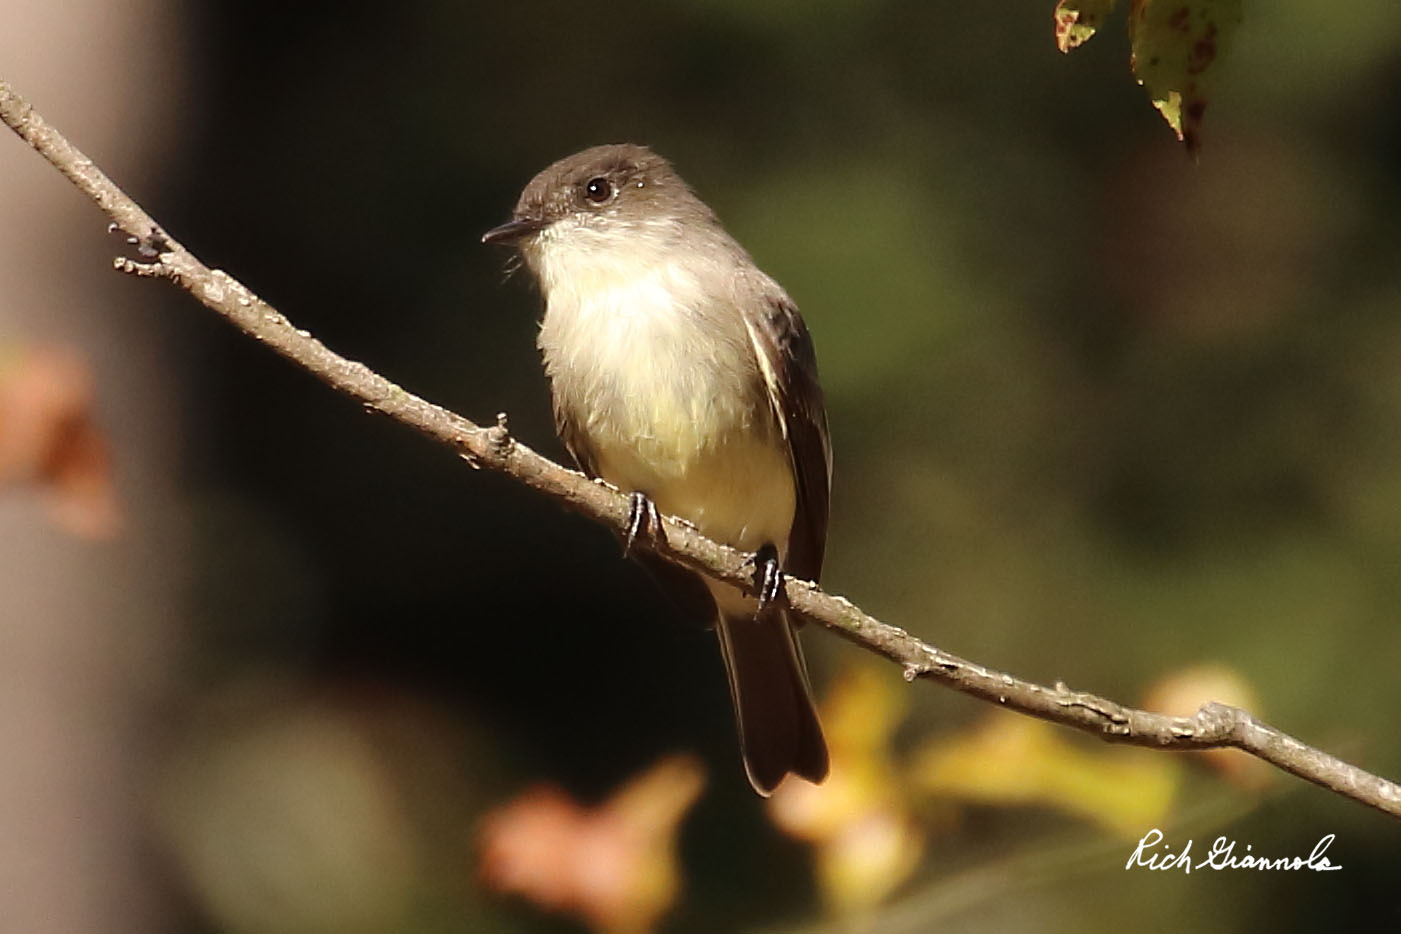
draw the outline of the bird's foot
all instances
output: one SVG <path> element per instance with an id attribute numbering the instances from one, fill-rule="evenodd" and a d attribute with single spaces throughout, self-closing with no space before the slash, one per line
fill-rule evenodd
<path id="1" fill-rule="evenodd" d="M 623 551 L 625 556 L 631 554 L 635 545 L 640 541 L 649 542 L 663 538 L 663 534 L 660 514 L 654 502 L 642 492 L 631 492 L 629 496 L 629 513 Z"/>
<path id="2" fill-rule="evenodd" d="M 765 543 L 745 563 L 754 567 L 753 581 L 758 603 L 757 616 L 762 616 L 778 602 L 783 592 L 783 573 L 780 566 L 777 548 L 771 543 Z"/>

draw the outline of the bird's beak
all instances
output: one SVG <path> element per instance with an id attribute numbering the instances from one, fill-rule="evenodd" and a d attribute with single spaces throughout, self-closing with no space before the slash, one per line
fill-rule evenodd
<path id="1" fill-rule="evenodd" d="M 535 219 L 518 217 L 491 229 L 482 235 L 481 242 L 487 244 L 515 244 L 524 238 L 541 230 L 544 226 L 543 222 Z"/>

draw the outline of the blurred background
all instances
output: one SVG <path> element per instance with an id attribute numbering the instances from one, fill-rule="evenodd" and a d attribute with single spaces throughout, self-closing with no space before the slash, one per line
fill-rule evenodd
<path id="1" fill-rule="evenodd" d="M 507 216 L 523 183 L 550 161 L 596 142 L 644 141 L 666 155 L 802 308 L 818 346 L 837 460 L 825 585 L 940 647 L 1032 679 L 1187 712 L 1209 696 L 1245 700 L 1270 723 L 1382 774 L 1401 777 L 1401 260 L 1401 6 L 1385 1 L 1250 4 L 1206 117 L 1200 163 L 1188 159 L 1129 74 L 1123 9 L 1093 41 L 1066 58 L 1053 46 L 1051 0 L 1002 6 L 912 0 L 448 3 L 0 0 L 0 73 L 202 259 L 233 274 L 338 351 L 479 422 L 505 411 L 518 438 L 559 458 L 534 339 L 539 297 L 478 236 Z M 1396 921 L 1397 825 L 1357 804 L 1234 759 L 1157 755 L 1004 718 L 812 630 L 804 641 L 833 740 L 836 770 L 824 796 L 796 788 L 765 805 L 744 782 L 714 636 L 676 614 L 603 530 L 355 405 L 246 339 L 171 287 L 114 275 L 105 218 L 9 133 L 0 142 L 0 452 L 0 700 L 0 932 L 1038 931 L 1303 930 Z M 1154 827 L 1201 856 L 1221 834 L 1263 856 L 1305 856 L 1326 833 L 1341 873 L 1126 873 L 1135 842 Z M 16 430 L 38 411 L 57 439 L 25 461 Z"/>

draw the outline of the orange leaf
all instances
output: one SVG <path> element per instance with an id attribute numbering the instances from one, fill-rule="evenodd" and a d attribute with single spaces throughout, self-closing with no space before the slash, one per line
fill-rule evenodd
<path id="1" fill-rule="evenodd" d="M 582 807 L 557 788 L 539 785 L 488 815 L 481 830 L 483 880 L 498 891 L 519 894 L 548 909 L 573 914 L 598 931 L 639 932 L 652 930 L 673 902 L 680 887 L 676 837 L 682 819 L 700 795 L 705 779 L 701 766 L 689 756 L 666 759 L 622 787 L 610 800 L 595 808 Z"/>
<path id="2" fill-rule="evenodd" d="M 89 366 L 71 352 L 57 347 L 24 348 L 0 369 L 0 485 L 29 485 L 47 492 L 55 520 L 70 533 L 90 540 L 115 536 L 121 519 L 113 484 L 108 446 L 93 417 L 94 386 Z"/>

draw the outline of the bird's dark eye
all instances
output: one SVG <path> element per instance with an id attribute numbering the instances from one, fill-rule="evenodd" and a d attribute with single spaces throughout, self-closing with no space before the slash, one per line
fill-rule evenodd
<path id="1" fill-rule="evenodd" d="M 584 189 L 586 198 L 590 201 L 597 204 L 606 201 L 611 197 L 613 190 L 611 183 L 605 177 L 595 177 L 587 182 Z"/>

